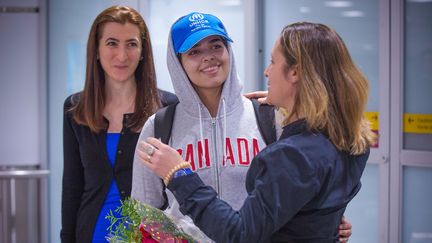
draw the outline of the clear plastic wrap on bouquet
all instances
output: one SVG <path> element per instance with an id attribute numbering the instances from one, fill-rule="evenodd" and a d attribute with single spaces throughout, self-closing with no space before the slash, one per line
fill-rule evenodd
<path id="1" fill-rule="evenodd" d="M 110 221 L 111 225 L 109 228 L 110 233 L 107 237 L 107 240 L 112 243 L 131 242 L 137 242 L 141 243 L 146 242 L 162 242 L 166 243 L 171 242 L 203 242 L 199 240 L 201 232 L 196 234 L 189 234 L 182 228 L 187 226 L 180 221 L 176 221 L 164 212 L 149 205 L 141 203 L 134 199 L 127 199 L 123 201 L 121 206 L 115 210 L 121 217 L 116 216 L 111 212 L 105 217 Z M 180 222 L 180 226 L 176 224 Z"/>

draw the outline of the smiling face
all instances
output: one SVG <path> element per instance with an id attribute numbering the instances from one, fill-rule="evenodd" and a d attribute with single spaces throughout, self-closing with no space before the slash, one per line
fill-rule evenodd
<path id="1" fill-rule="evenodd" d="M 264 73 L 268 80 L 268 95 L 267 99 L 271 104 L 276 106 L 285 108 L 287 111 L 291 111 L 297 89 L 298 76 L 297 69 L 297 65 L 294 65 L 288 68 L 285 59 L 282 53 L 280 44 L 280 40 L 278 39 L 275 44 L 272 50 L 271 58 L 271 62 L 265 70 Z"/>
<path id="2" fill-rule="evenodd" d="M 228 76 L 229 70 L 229 56 L 228 51 L 220 36 L 209 36 L 199 42 L 188 51 L 182 54 L 180 60 L 184 69 L 192 84 L 199 94 L 208 91 L 220 91 L 223 83 L 224 83 Z"/>
<path id="3" fill-rule="evenodd" d="M 134 73 L 139 63 L 141 56 L 142 47 L 139 28 L 135 25 L 130 23 L 122 24 L 110 22 L 103 25 L 101 37 L 99 41 L 98 56 L 102 67 L 105 73 L 105 80 L 108 82 L 118 82 L 135 81 Z"/>

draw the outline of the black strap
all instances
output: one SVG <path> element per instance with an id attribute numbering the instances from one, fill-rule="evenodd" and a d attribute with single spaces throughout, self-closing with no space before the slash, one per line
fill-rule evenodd
<path id="1" fill-rule="evenodd" d="M 170 137 L 172 129 L 172 126 L 174 118 L 175 109 L 178 103 L 179 102 L 174 103 L 160 109 L 156 112 L 154 126 L 154 132 L 155 138 L 160 138 L 163 143 L 168 144 Z"/>
<path id="2" fill-rule="evenodd" d="M 275 115 L 274 111 L 274 107 L 269 105 L 264 104 L 260 104 L 257 100 L 258 99 L 251 99 L 254 108 L 255 114 L 260 132 L 263 137 L 266 144 L 268 145 L 276 141 Z"/>
<path id="3" fill-rule="evenodd" d="M 160 138 L 163 143 L 168 144 L 168 142 L 170 138 L 176 105 L 178 104 L 178 99 L 177 101 L 173 100 L 173 103 L 160 109 L 156 112 L 154 124 L 154 137 L 156 138 Z M 165 200 L 164 205 L 160 208 L 158 209 L 164 210 L 169 206 L 168 204 L 168 200 L 167 195 L 165 190 L 166 188 L 165 184 L 162 182 L 164 188 L 163 189 L 163 196 Z"/>
<path id="4" fill-rule="evenodd" d="M 159 94 L 162 106 L 163 107 L 167 106 L 171 104 L 177 103 L 179 102 L 177 96 L 174 94 L 170 92 L 158 89 Z"/>

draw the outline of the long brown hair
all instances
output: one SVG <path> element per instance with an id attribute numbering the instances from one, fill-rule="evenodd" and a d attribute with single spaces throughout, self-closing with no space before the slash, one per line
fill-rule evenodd
<path id="1" fill-rule="evenodd" d="M 139 63 L 135 71 L 136 87 L 136 92 L 134 114 L 129 118 L 128 127 L 134 131 L 139 131 L 142 127 L 150 115 L 154 113 L 156 109 L 160 107 L 160 99 L 157 88 L 155 71 L 151 43 L 148 29 L 143 19 L 137 11 L 132 8 L 123 6 L 113 6 L 106 9 L 99 14 L 94 21 L 91 28 L 87 44 L 87 56 L 86 77 L 84 89 L 80 96 L 79 102 L 71 109 L 75 121 L 80 124 L 88 126 L 94 133 L 104 129 L 108 126 L 103 117 L 103 112 L 105 104 L 105 92 L 104 94 L 105 80 L 104 71 L 101 65 L 97 59 L 97 53 L 104 24 L 111 22 L 123 24 L 130 23 L 135 25 L 139 28 L 142 47 L 142 59 Z"/>
<path id="2" fill-rule="evenodd" d="M 347 151 L 351 154 L 361 154 L 371 145 L 375 142 L 376 135 L 370 129 L 369 122 L 363 117 L 368 98 L 368 81 L 354 63 L 341 37 L 332 29 L 322 24 L 299 22 L 287 26 L 281 31 L 280 46 L 288 68 L 294 65 L 298 66 L 299 81 L 291 115 L 298 114 L 305 118 L 308 125 L 311 129 L 321 131 L 329 136 L 330 141 L 339 149 Z"/>

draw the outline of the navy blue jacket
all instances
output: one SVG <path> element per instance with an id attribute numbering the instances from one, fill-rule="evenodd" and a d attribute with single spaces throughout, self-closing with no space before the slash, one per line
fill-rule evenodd
<path id="1" fill-rule="evenodd" d="M 364 154 L 357 156 L 351 155 L 336 148 L 323 133 L 308 131 L 305 120 L 299 120 L 286 126 L 279 140 L 266 148 L 255 157 L 247 174 L 246 185 L 248 196 L 240 210 L 236 211 L 223 201 L 217 198 L 217 194 L 211 187 L 204 185 L 200 178 L 196 174 L 175 178 L 168 186 L 175 196 L 180 205 L 180 211 L 184 214 L 189 215 L 197 226 L 211 238 L 217 242 L 338 242 L 338 226 L 348 203 L 357 193 L 361 186 L 360 179 L 366 164 L 369 154 L 369 150 Z"/>

